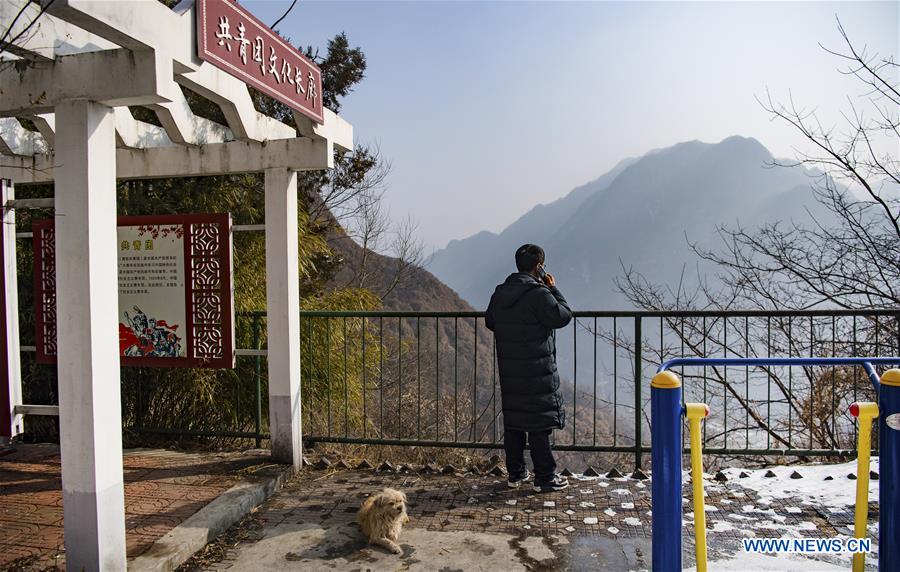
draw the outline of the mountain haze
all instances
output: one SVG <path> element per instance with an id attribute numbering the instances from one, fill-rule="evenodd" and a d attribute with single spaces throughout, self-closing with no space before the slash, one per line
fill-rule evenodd
<path id="1" fill-rule="evenodd" d="M 615 291 L 614 278 L 622 274 L 622 266 L 634 268 L 653 281 L 675 285 L 686 266 L 688 279 L 708 270 L 689 249 L 688 240 L 706 248 L 717 246 L 716 225 L 756 226 L 768 222 L 809 219 L 805 207 L 813 205 L 809 173 L 801 169 L 772 167 L 773 155 L 755 139 L 735 136 L 714 144 L 692 141 L 649 152 L 641 158 L 624 160 L 609 172 L 552 203 L 535 207 L 499 234 L 482 232 L 465 239 L 453 241 L 433 255 L 428 269 L 476 308 L 485 308 L 495 285 L 515 270 L 513 255 L 516 247 L 529 242 L 541 245 L 546 250 L 548 271 L 555 275 L 562 290 L 575 309 L 627 309 L 627 301 Z"/>

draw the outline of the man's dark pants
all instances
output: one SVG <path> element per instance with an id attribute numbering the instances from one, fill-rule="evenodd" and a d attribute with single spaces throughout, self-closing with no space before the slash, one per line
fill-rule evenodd
<path id="1" fill-rule="evenodd" d="M 528 432 L 505 428 L 504 433 L 504 445 L 506 456 L 506 465 L 510 481 L 520 480 L 526 473 L 526 467 L 524 457 L 524 449 L 527 441 L 530 446 L 531 457 L 534 465 L 535 483 L 539 485 L 549 483 L 555 475 L 557 466 L 553 456 L 550 440 L 551 430 Z"/>

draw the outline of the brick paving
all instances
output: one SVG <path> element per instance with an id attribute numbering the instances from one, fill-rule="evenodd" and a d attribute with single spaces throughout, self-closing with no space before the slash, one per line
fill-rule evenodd
<path id="1" fill-rule="evenodd" d="M 569 479 L 573 486 L 562 492 L 538 495 L 526 488 L 508 490 L 504 477 L 468 473 L 428 474 L 328 468 L 324 469 L 306 468 L 244 521 L 227 532 L 182 568 L 186 570 L 204 569 L 227 570 L 243 548 L 264 538 L 268 531 L 283 525 L 302 524 L 354 527 L 356 509 L 369 492 L 388 486 L 406 491 L 409 499 L 410 527 L 436 531 L 506 534 L 521 538 L 611 539 L 621 543 L 638 541 L 638 562 L 650 563 L 648 551 L 652 520 L 649 482 L 626 478 Z M 159 450 L 127 451 L 124 458 L 128 555 L 133 558 L 148 549 L 153 542 L 236 483 L 263 467 L 271 467 L 265 451 L 238 453 L 189 453 Z M 63 532 L 59 448 L 47 445 L 20 445 L 15 452 L 0 457 L 0 569 L 64 569 Z M 766 499 L 736 481 L 706 482 L 708 539 L 710 558 L 739 551 L 739 539 L 746 536 L 783 537 L 788 529 L 803 537 L 829 537 L 851 534 L 853 507 L 821 507 L 802 499 Z M 685 503 L 684 562 L 690 566 L 693 548 L 692 507 Z M 878 506 L 870 504 L 870 523 L 878 522 Z M 685 497 L 690 498 L 689 482 L 686 478 Z"/>
<path id="2" fill-rule="evenodd" d="M 129 557 L 140 555 L 158 539 L 239 481 L 245 479 L 257 470 L 271 465 L 267 452 L 259 450 L 242 453 L 195 452 L 191 453 L 155 449 L 126 451 L 123 460 L 124 467 L 127 552 Z M 59 448 L 54 445 L 18 445 L 15 451 L 0 457 L 0 569 L 64 569 L 63 518 Z"/>
<path id="3" fill-rule="evenodd" d="M 332 468 L 321 470 L 308 468 L 265 503 L 257 511 L 183 566 L 182 570 L 227 570 L 240 555 L 241 549 L 266 537 L 268 530 L 312 523 L 326 528 L 353 526 L 356 511 L 366 494 L 387 486 L 407 492 L 411 522 L 407 525 L 432 531 L 465 531 L 519 536 L 568 537 L 573 543 L 578 537 L 611 538 L 619 542 L 650 538 L 652 518 L 649 480 L 604 477 L 585 480 L 570 478 L 571 488 L 557 493 L 535 494 L 528 488 L 508 490 L 504 477 L 460 473 L 452 474 L 381 473 L 371 470 L 336 470 Z M 710 480 L 706 482 L 709 559 L 740 552 L 740 537 L 782 537 L 790 533 L 810 538 L 852 535 L 853 507 L 825 508 L 800 499 L 766 499 L 735 481 L 721 483 Z M 693 507 L 685 503 L 684 554 L 686 566 L 693 565 Z M 878 511 L 876 502 L 870 508 L 870 523 L 877 523 Z M 690 480 L 685 479 L 685 498 L 691 499 Z M 645 555 L 644 564 L 649 566 L 649 554 Z"/>

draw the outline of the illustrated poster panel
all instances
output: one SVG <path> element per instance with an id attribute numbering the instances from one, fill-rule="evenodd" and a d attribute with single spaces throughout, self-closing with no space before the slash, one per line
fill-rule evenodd
<path id="1" fill-rule="evenodd" d="M 181 224 L 118 226 L 119 320 L 120 356 L 135 358 L 184 358 L 188 356 L 188 335 L 187 312 L 184 291 L 185 286 L 184 257 L 185 225 Z"/>

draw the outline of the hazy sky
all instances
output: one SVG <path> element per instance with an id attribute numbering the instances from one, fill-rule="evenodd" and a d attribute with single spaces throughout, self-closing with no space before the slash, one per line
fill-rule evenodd
<path id="1" fill-rule="evenodd" d="M 846 96 L 862 94 L 860 85 L 837 72 L 840 62 L 820 47 L 843 48 L 834 17 L 838 15 L 852 40 L 882 55 L 900 56 L 900 11 L 897 2 L 788 2 L 718 3 L 582 2 L 320 2 L 301 0 L 278 28 L 298 45 L 326 45 L 327 40 L 342 31 L 367 54 L 368 68 L 365 81 L 345 100 L 342 115 L 353 124 L 358 142 L 377 144 L 392 166 L 385 200 L 394 220 L 412 216 L 429 250 L 482 230 L 499 231 L 536 204 L 549 202 L 601 174 L 623 158 L 686 140 L 718 141 L 733 134 L 755 137 L 778 156 L 790 156 L 801 141 L 785 124 L 773 122 L 756 101 L 769 87 L 774 97 L 815 107 L 828 124 L 838 121 L 837 111 L 847 107 Z M 279 17 L 290 2 L 243 1 L 267 25 Z"/>

